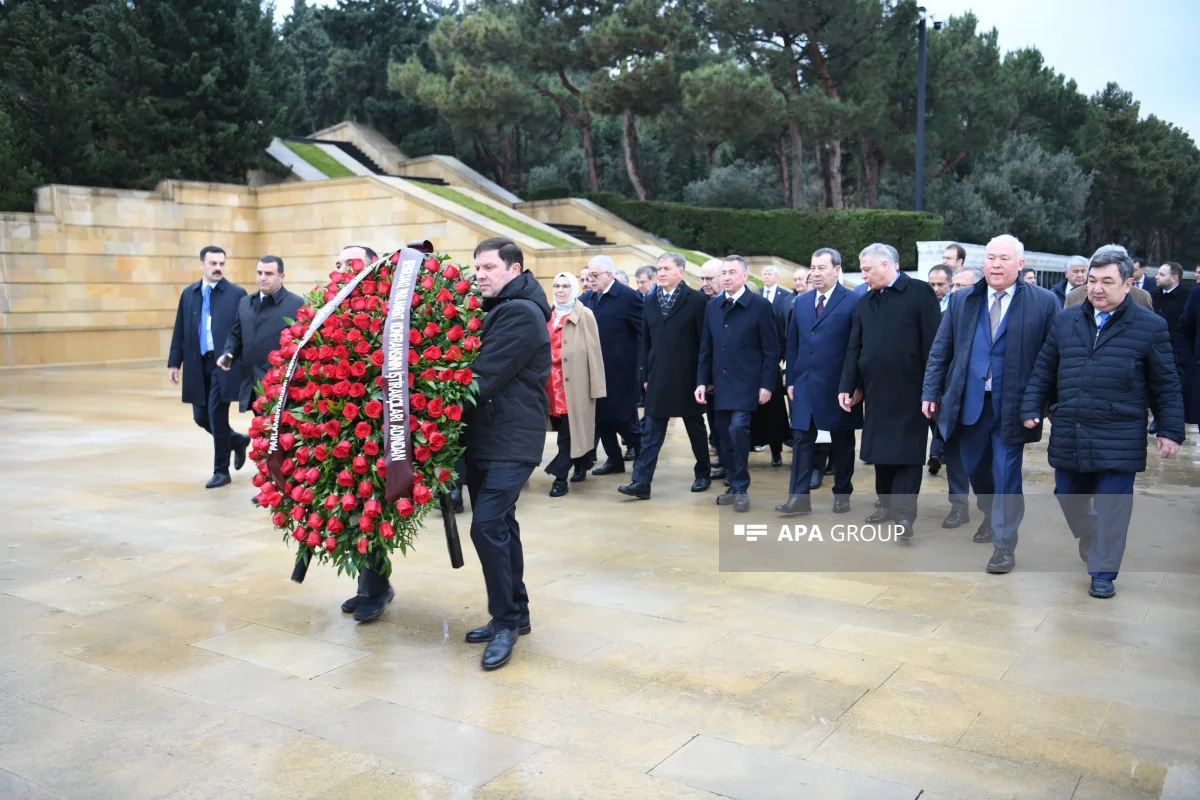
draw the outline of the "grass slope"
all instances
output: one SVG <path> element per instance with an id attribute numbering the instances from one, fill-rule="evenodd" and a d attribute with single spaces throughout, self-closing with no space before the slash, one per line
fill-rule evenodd
<path id="1" fill-rule="evenodd" d="M 330 178 L 354 177 L 354 173 L 345 166 L 314 144 L 289 141 L 284 140 L 283 144 L 309 164 Z"/>
<path id="2" fill-rule="evenodd" d="M 528 236 L 556 247 L 574 249 L 581 246 L 543 230 L 486 203 L 481 202 L 451 187 L 421 183 L 420 188 L 425 189 L 494 221 Z"/>

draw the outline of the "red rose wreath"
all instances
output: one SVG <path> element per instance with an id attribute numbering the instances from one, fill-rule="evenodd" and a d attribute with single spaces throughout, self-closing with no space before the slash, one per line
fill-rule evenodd
<path id="1" fill-rule="evenodd" d="M 328 285 L 314 289 L 269 358 L 272 369 L 266 374 L 250 428 L 259 505 L 269 510 L 273 524 L 298 544 L 296 580 L 301 580 L 311 558 L 353 575 L 397 549 L 405 553 L 438 495 L 447 495 L 461 447 L 464 406 L 478 395 L 470 364 L 478 354 L 483 313 L 475 286 L 444 254 L 428 255 L 432 247 L 422 242 L 424 253 L 410 248 L 387 255 L 370 265 L 354 259 L 345 271 L 330 273 Z M 450 558 L 460 567 L 461 555 L 454 530 Z M 453 515 L 446 509 L 447 535 L 452 536 Z"/>

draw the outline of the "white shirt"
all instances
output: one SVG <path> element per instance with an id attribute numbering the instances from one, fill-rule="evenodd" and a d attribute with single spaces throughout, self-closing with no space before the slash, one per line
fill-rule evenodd
<path id="1" fill-rule="evenodd" d="M 614 277 L 609 283 L 605 289 L 598 294 L 602 295 L 607 294 L 610 289 L 612 288 L 613 284 L 617 283 Z"/>
<path id="2" fill-rule="evenodd" d="M 770 287 L 764 287 L 763 295 L 765 299 L 769 302 L 773 303 L 774 297 L 778 289 L 778 285 Z"/>
<path id="3" fill-rule="evenodd" d="M 1181 284 L 1177 284 L 1169 289 L 1165 289 L 1161 290 L 1162 295 L 1163 294 L 1168 294 L 1174 291 Z"/>
<path id="4" fill-rule="evenodd" d="M 725 298 L 736 302 L 745 291 L 745 285 L 743 285 L 734 295 L 730 296 L 727 293 Z"/>
<path id="5" fill-rule="evenodd" d="M 1010 306 L 1015 289 L 1015 285 L 1003 290 L 998 290 L 1005 292 L 1005 296 L 1001 300 L 1001 310 L 1000 319 L 997 325 L 997 331 L 1002 323 L 1007 312 Z M 989 316 L 989 325 L 990 323 L 990 312 L 996 297 L 999 291 L 989 286 L 987 290 L 987 299 L 988 303 L 987 308 Z M 985 380 L 985 391 L 992 392 L 992 382 L 990 377 Z"/>
<path id="6" fill-rule="evenodd" d="M 836 285 L 825 292 L 818 292 L 814 301 L 814 307 L 820 304 L 820 298 L 824 297 L 824 304 L 827 308 L 831 297 Z"/>
<path id="7" fill-rule="evenodd" d="M 948 292 L 946 295 L 939 300 L 940 310 L 944 313 L 948 307 L 948 306 L 952 292 Z"/>

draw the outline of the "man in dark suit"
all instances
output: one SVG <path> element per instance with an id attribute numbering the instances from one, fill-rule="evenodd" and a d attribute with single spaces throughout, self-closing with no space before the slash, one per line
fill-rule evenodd
<path id="1" fill-rule="evenodd" d="M 1157 290 L 1152 294 L 1153 309 L 1165 320 L 1171 337 L 1177 365 L 1182 373 L 1185 365 L 1183 341 L 1179 331 L 1179 324 L 1188 300 L 1188 295 L 1181 285 L 1183 274 L 1182 266 L 1175 262 L 1167 262 L 1160 266 L 1155 277 Z"/>
<path id="2" fill-rule="evenodd" d="M 657 288 L 645 300 L 641 344 L 642 381 L 646 392 L 644 430 L 638 455 L 633 467 L 633 482 L 618 489 L 622 494 L 641 499 L 649 499 L 658 456 L 664 441 L 670 417 L 681 417 L 695 458 L 693 492 L 705 491 L 711 485 L 709 457 L 703 407 L 694 399 L 693 384 L 697 369 L 707 296 L 682 282 L 687 259 L 679 253 L 668 252 L 659 257 L 655 274 Z"/>
<path id="3" fill-rule="evenodd" d="M 897 523 L 896 537 L 912 537 L 929 433 L 928 421 L 921 413 L 920 399 L 926 361 L 941 318 L 937 299 L 929 285 L 898 272 L 898 254 L 892 246 L 876 243 L 865 248 L 859 256 L 861 272 L 871 290 L 858 302 L 839 388 L 839 404 L 846 413 L 865 398 L 866 402 L 861 457 L 876 467 L 876 493 L 883 502 L 866 521 L 873 524 L 892 519 Z"/>
<path id="4" fill-rule="evenodd" d="M 1088 261 L 1085 257 L 1077 255 L 1069 258 L 1063 279 L 1056 283 L 1051 289 L 1058 299 L 1061 307 L 1065 307 L 1068 294 L 1074 289 L 1084 286 L 1087 279 Z"/>
<path id="5" fill-rule="evenodd" d="M 1022 466 L 1024 445 L 1041 439 L 1041 426 L 1026 430 L 1021 421 L 1020 408 L 1025 388 L 1059 308 L 1053 293 L 1019 280 L 1024 261 L 1024 246 L 1015 237 L 1006 234 L 995 238 L 986 246 L 984 282 L 955 294 L 939 329 L 927 363 L 922 394 L 922 413 L 937 421 L 944 438 L 959 448 L 960 458 L 981 500 L 986 518 L 973 538 L 976 543 L 994 542 L 994 550 L 986 571 L 1001 574 L 1012 571 L 1019 527 L 1024 515 Z"/>
<path id="6" fill-rule="evenodd" d="M 730 484 L 727 493 L 717 498 L 717 505 L 734 505 L 735 512 L 749 511 L 748 491 L 750 480 L 747 463 L 750 446 L 751 413 L 771 399 L 771 389 L 778 380 L 780 354 L 778 330 L 771 305 L 761 296 L 744 288 L 749 275 L 746 260 L 739 256 L 727 256 L 722 263 L 720 275 L 724 292 L 706 306 L 704 333 L 701 339 L 695 398 L 698 403 L 706 403 L 710 387 L 715 395 L 716 415 L 722 459 Z"/>
<path id="7" fill-rule="evenodd" d="M 768 265 L 762 268 L 762 278 L 763 286 L 760 293 L 772 306 L 775 313 L 782 318 L 786 316 L 794 299 L 793 293 L 779 284 L 778 269 L 772 265 Z"/>
<path id="8" fill-rule="evenodd" d="M 1200 282 L 1190 292 L 1177 328 L 1176 339 L 1179 345 L 1184 369 L 1183 388 L 1185 418 L 1186 424 L 1200 424 Z"/>
<path id="9" fill-rule="evenodd" d="M 266 255 L 259 259 L 256 266 L 257 293 L 242 298 L 239 303 L 235 320 L 222 349 L 222 355 L 216 364 L 227 373 L 236 361 L 241 361 L 241 385 L 238 393 L 239 409 L 243 414 L 248 411 L 255 398 L 256 390 L 270 368 L 268 356 L 280 347 L 280 334 L 295 318 L 304 301 L 301 297 L 288 291 L 283 285 L 284 262 L 278 256 Z"/>
<path id="10" fill-rule="evenodd" d="M 168 372 L 171 383 L 179 384 L 182 367 L 182 401 L 192 405 L 194 422 L 212 436 L 214 447 L 214 466 L 212 475 L 205 485 L 209 489 L 228 485 L 232 481 L 229 473 L 231 452 L 235 453 L 234 468 L 239 469 L 244 465 L 249 439 L 246 435 L 231 431 L 229 424 L 229 402 L 238 395 L 237 375 L 213 371 L 217 357 L 217 347 L 225 342 L 236 317 L 239 301 L 247 295 L 244 289 L 224 279 L 226 254 L 220 247 L 209 245 L 200 250 L 203 278 L 185 288 L 180 296 L 168 360 Z"/>
<path id="11" fill-rule="evenodd" d="M 640 397 L 638 358 L 643 309 L 643 300 L 637 291 L 615 280 L 615 265 L 610 257 L 601 254 L 587 263 L 596 289 L 580 300 L 592 311 L 597 323 L 605 370 L 607 396 L 598 400 L 596 406 L 596 439 L 602 443 L 607 457 L 606 462 L 592 471 L 593 476 L 625 473 L 624 458 L 618 436 L 623 436 L 632 443 L 636 441 L 637 408 Z"/>
<path id="12" fill-rule="evenodd" d="M 1153 292 L 1156 288 L 1156 283 L 1153 275 L 1147 274 L 1145 260 L 1139 256 L 1134 258 L 1133 282 L 1132 286 L 1143 290 L 1147 292 Z"/>
<path id="13" fill-rule="evenodd" d="M 718 457 L 712 464 L 716 469 L 710 474 L 713 479 L 727 480 L 726 471 L 720 460 L 721 449 L 715 416 L 715 403 L 710 399 L 704 406 L 709 435 L 709 441 L 710 447 Z M 720 294 L 720 271 L 722 263 L 721 259 L 710 259 L 701 266 L 699 274 L 700 291 L 710 300 Z"/>
<path id="14" fill-rule="evenodd" d="M 751 443 L 754 448 L 769 447 L 772 467 L 782 466 L 782 452 L 784 443 L 791 439 L 791 434 L 787 406 L 784 394 L 782 373 L 777 370 L 778 378 L 775 384 L 770 387 L 772 394 L 771 400 L 756 411 L 751 419 Z M 787 329 L 796 295 L 778 283 L 778 269 L 772 265 L 766 265 L 762 271 L 763 288 L 760 293 L 772 306 L 779 335 L 779 351 L 781 356 L 786 346 Z"/>
<path id="15" fill-rule="evenodd" d="M 847 347 L 859 297 L 840 285 L 841 257 L 837 250 L 822 247 L 813 254 L 810 273 L 814 289 L 797 296 L 788 330 L 786 352 L 786 382 L 791 400 L 791 424 L 793 439 L 792 465 L 788 501 L 775 507 L 777 512 L 790 515 L 811 513 L 810 491 L 813 468 L 813 447 L 819 429 L 830 431 L 831 457 L 834 473 L 834 513 L 849 512 L 855 456 L 855 430 L 862 428 L 862 409 L 857 405 L 847 413 L 838 404 L 838 386 L 844 365 Z"/>

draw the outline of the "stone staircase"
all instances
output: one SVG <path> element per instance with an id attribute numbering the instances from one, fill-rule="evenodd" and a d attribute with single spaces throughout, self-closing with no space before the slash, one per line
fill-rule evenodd
<path id="1" fill-rule="evenodd" d="M 565 234 L 585 242 L 589 245 L 594 246 L 602 246 L 611 244 L 609 240 L 582 225 L 547 222 L 549 226 Z"/>

